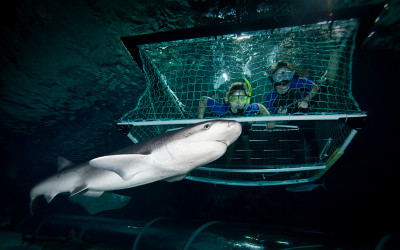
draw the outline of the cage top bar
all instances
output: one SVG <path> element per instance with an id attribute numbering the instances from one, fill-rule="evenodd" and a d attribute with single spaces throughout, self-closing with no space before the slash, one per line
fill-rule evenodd
<path id="1" fill-rule="evenodd" d="M 308 115 L 296 115 L 274 116 L 269 116 L 247 117 L 239 117 L 217 118 L 213 119 L 220 119 L 235 120 L 239 122 L 251 122 L 274 121 L 292 121 L 297 120 L 301 121 L 306 120 L 335 120 L 353 118 L 366 118 L 368 114 L 360 113 L 358 114 L 336 114 L 334 115 L 330 114 Z M 126 121 L 117 123 L 118 126 L 139 126 L 162 125 L 169 125 L 188 124 L 192 124 L 212 119 L 206 118 L 208 119 L 190 119 L 168 120 L 141 121 Z"/>

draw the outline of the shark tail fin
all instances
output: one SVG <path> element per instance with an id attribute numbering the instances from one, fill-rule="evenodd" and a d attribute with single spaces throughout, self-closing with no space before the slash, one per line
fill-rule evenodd
<path id="1" fill-rule="evenodd" d="M 39 195 L 31 198 L 30 206 L 30 210 L 31 214 L 32 214 L 36 213 L 34 212 L 39 210 L 37 209 L 46 205 L 52 201 L 52 200 L 57 194 L 53 195 Z M 44 203 L 47 202 L 47 204 Z"/>
<path id="2" fill-rule="evenodd" d="M 35 214 L 36 211 L 38 211 L 38 207 L 44 206 L 43 205 L 43 204 L 45 200 L 44 196 L 40 195 L 41 196 L 37 196 L 31 199 L 30 206 L 30 212 L 32 215 Z"/>

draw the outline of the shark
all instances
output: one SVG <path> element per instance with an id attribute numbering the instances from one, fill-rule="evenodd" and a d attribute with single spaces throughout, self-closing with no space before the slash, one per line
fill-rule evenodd
<path id="1" fill-rule="evenodd" d="M 112 191 L 131 188 L 162 180 L 172 182 L 184 179 L 188 173 L 201 166 L 217 160 L 226 152 L 228 146 L 235 142 L 241 133 L 242 127 L 237 121 L 219 119 L 209 120 L 187 126 L 177 130 L 169 131 L 145 141 L 134 144 L 105 156 L 95 158 L 80 164 L 75 164 L 64 158 L 59 158 L 59 171 L 36 184 L 30 191 L 30 206 L 32 214 L 34 205 L 38 198 L 44 197 L 49 204 L 59 193 L 68 193 L 72 196 L 81 194 L 92 197 L 99 197 L 106 191 Z"/>

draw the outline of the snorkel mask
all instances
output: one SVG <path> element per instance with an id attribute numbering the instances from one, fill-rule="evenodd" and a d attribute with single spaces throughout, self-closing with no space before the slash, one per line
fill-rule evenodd
<path id="1" fill-rule="evenodd" d="M 226 100 L 230 102 L 232 106 L 236 106 L 238 105 L 245 104 L 246 106 L 250 104 L 250 99 L 252 91 L 252 88 L 250 82 L 245 78 L 244 77 L 244 82 L 237 82 L 232 85 L 229 91 L 229 94 L 227 94 Z M 239 93 L 234 93 L 237 92 Z"/>
<path id="2" fill-rule="evenodd" d="M 275 84 L 275 86 L 280 85 L 285 85 L 290 84 L 294 76 L 294 72 L 292 65 L 288 63 L 283 61 L 279 61 L 278 63 L 269 67 L 267 73 L 269 74 L 268 78 L 271 83 Z"/>
<path id="3" fill-rule="evenodd" d="M 285 69 L 284 71 L 277 73 L 279 72 L 277 72 L 272 75 L 274 82 L 281 82 L 286 81 L 290 82 L 292 79 L 294 75 L 293 71 L 289 70 L 290 69 Z"/>
<path id="4" fill-rule="evenodd" d="M 229 98 L 229 102 L 230 102 L 232 106 L 243 104 L 247 104 L 248 103 L 250 98 L 247 96 L 246 95 L 244 90 L 234 90 L 230 96 Z"/>

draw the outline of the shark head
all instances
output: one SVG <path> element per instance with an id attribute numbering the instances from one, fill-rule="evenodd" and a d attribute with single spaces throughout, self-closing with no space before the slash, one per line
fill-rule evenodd
<path id="1" fill-rule="evenodd" d="M 222 143 L 228 146 L 235 142 L 240 135 L 242 130 L 241 124 L 233 120 L 211 120 L 192 125 L 180 130 L 176 135 L 171 137 L 172 140 L 176 140 L 183 143 L 194 143 L 213 142 L 217 142 Z"/>
<path id="2" fill-rule="evenodd" d="M 165 142 L 166 149 L 171 157 L 179 164 L 195 167 L 206 164 L 215 160 L 222 156 L 226 151 L 228 146 L 235 142 L 240 135 L 242 130 L 240 123 L 232 120 L 210 120 L 187 127 L 178 131 Z"/>

